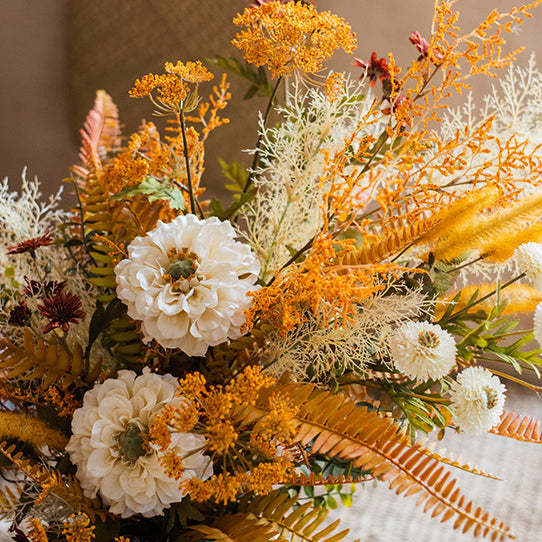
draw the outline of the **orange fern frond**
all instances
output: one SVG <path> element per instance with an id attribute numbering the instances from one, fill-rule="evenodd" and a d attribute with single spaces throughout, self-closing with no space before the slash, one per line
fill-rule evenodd
<path id="1" fill-rule="evenodd" d="M 102 172 L 102 161 L 105 157 L 106 153 L 118 148 L 120 145 L 120 127 L 118 111 L 117 107 L 110 96 L 104 90 L 99 90 L 96 94 L 93 108 L 88 114 L 84 123 L 84 127 L 81 131 L 82 143 L 79 156 L 84 166 L 75 166 L 74 170 L 79 177 L 86 177 L 90 172 L 98 177 Z"/>
<path id="2" fill-rule="evenodd" d="M 347 252 L 341 259 L 339 264 L 348 266 L 363 265 L 381 262 L 390 256 L 399 252 L 417 241 L 437 224 L 437 219 L 433 218 L 425 218 L 413 223 L 399 226 L 395 231 L 391 231 L 386 235 L 379 237 L 374 241 L 365 242 L 358 250 Z"/>
<path id="3" fill-rule="evenodd" d="M 488 432 L 526 442 L 542 444 L 542 437 L 541 422 L 528 416 L 517 415 L 513 412 L 507 413 L 506 412 L 502 415 L 500 423 Z"/>
<path id="4" fill-rule="evenodd" d="M 352 461 L 352 466 L 371 471 L 372 475 L 388 482 L 391 489 L 406 496 L 420 493 L 417 505 L 423 504 L 424 513 L 431 511 L 432 518 L 442 514 L 441 522 L 455 517 L 454 529 L 463 526 L 464 533 L 472 528 L 474 536 L 491 534 L 492 540 L 502 540 L 509 535 L 509 527 L 478 508 L 473 513 L 473 504 L 464 497 L 456 486 L 456 480 L 450 478 L 450 472 L 446 471 L 438 458 L 418 444 L 410 445 L 400 427 L 393 419 L 380 417 L 377 413 L 360 406 L 343 395 L 320 390 L 311 385 L 294 383 L 269 388 L 263 393 L 256 406 L 264 411 L 268 409 L 272 392 L 287 395 L 298 410 L 294 418 L 297 425 L 297 434 L 294 440 L 302 445 L 312 454 L 322 454 Z"/>

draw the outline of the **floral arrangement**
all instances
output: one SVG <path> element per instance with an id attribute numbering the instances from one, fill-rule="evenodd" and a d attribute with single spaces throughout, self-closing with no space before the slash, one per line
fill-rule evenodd
<path id="1" fill-rule="evenodd" d="M 338 47 L 352 54 L 356 40 L 347 22 L 306 2 L 259 1 L 233 19 L 240 29 L 233 43 L 248 62 L 220 56 L 211 62 L 249 79 L 248 95 L 268 96 L 269 104 L 261 118 L 251 166 L 221 161 L 234 198 L 229 207 L 204 198 L 205 143 L 211 132 L 227 122 L 223 112 L 230 97 L 226 77 L 211 87 L 212 73 L 200 62 L 166 62 L 164 74 L 149 74 L 136 81 L 131 96 L 150 99 L 157 114 L 169 118 L 164 135 L 150 121 L 125 139 L 113 100 L 101 90 L 83 128 L 80 162 L 70 170 L 78 204 L 70 212 L 61 209 L 59 195 L 43 202 L 37 181 L 24 180 L 20 194 L 0 185 L 0 396 L 1 511 L 16 541 L 261 541 L 272 540 L 339 541 L 348 535 L 325 517 L 340 502 L 350 506 L 355 485 L 378 480 L 404 496 L 416 495 L 423 510 L 466 531 L 498 541 L 512 536 L 507 525 L 474 505 L 456 485 L 450 470 L 457 468 L 490 477 L 477 467 L 440 455 L 421 443 L 420 435 L 451 431 L 484 432 L 541 444 L 540 423 L 505 411 L 506 379 L 540 392 L 524 372 L 540 376 L 542 332 L 542 169 L 541 130 L 542 75 L 531 61 L 527 69 L 514 68 L 515 52 L 504 53 L 504 35 L 531 13 L 537 2 L 503 13 L 495 11 L 467 34 L 459 31 L 452 1 L 436 1 L 431 36 L 411 35 L 413 63 L 402 73 L 391 55 L 355 61 L 352 76 L 325 71 L 324 63 Z M 460 110 L 448 109 L 447 98 L 468 88 L 469 78 L 477 74 L 495 75 L 510 66 L 480 111 L 469 98 Z"/>

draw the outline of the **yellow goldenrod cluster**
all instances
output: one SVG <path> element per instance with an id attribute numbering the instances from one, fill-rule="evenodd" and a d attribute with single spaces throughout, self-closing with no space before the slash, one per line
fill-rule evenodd
<path id="1" fill-rule="evenodd" d="M 336 49 L 341 48 L 351 54 L 356 44 L 355 36 L 351 31 L 350 25 L 341 18 L 328 12 L 319 13 L 312 5 L 307 5 L 300 2 L 288 2 L 284 4 L 279 0 L 275 0 L 256 7 L 247 8 L 243 13 L 236 16 L 233 22 L 238 26 L 246 27 L 246 29 L 238 33 L 232 43 L 243 51 L 245 60 L 258 66 L 267 65 L 274 76 L 288 75 L 296 70 L 306 74 L 318 72 L 322 67 L 322 62 L 331 57 Z"/>
<path id="2" fill-rule="evenodd" d="M 95 537 L 94 532 L 95 526 L 90 524 L 90 518 L 85 514 L 80 513 L 76 514 L 72 514 L 63 524 L 64 527 L 62 533 L 66 538 L 66 542 L 91 542 Z"/>
<path id="3" fill-rule="evenodd" d="M 190 479 L 180 484 L 197 501 L 213 500 L 226 503 L 247 489 L 266 493 L 276 484 L 286 479 L 292 465 L 288 455 L 281 455 L 280 450 L 290 445 L 295 433 L 292 423 L 295 413 L 287 398 L 273 395 L 262 405 L 257 404 L 261 391 L 274 385 L 274 379 L 257 366 L 249 366 L 226 386 L 206 387 L 204 376 L 193 372 L 180 382 L 179 393 L 183 402 L 179 408 L 166 408 L 156 416 L 150 431 L 150 438 L 162 451 L 161 462 L 168 474 L 179 480 L 183 472 L 182 458 L 178 457 L 168 449 L 172 431 L 193 431 L 203 434 L 206 439 L 206 448 L 216 467 L 223 470 L 205 481 Z"/>
<path id="4" fill-rule="evenodd" d="M 31 542 L 48 542 L 48 538 L 44 527 L 42 523 L 38 519 L 34 518 L 29 518 L 30 529 L 28 533 L 28 537 Z"/>
<path id="5" fill-rule="evenodd" d="M 290 332 L 303 321 L 307 309 L 311 310 L 313 314 L 317 314 L 319 309 L 329 316 L 340 316 L 346 317 L 353 312 L 354 306 L 381 289 L 378 278 L 387 272 L 390 267 L 385 265 L 363 266 L 358 269 L 352 268 L 346 274 L 342 268 L 332 265 L 336 258 L 352 249 L 351 241 L 336 241 L 331 236 L 322 234 L 316 237 L 311 250 L 304 262 L 296 267 L 292 266 L 277 275 L 273 283 L 251 295 L 255 298 L 247 316 L 248 325 L 252 324 L 258 319 L 272 323 L 282 335 Z"/>

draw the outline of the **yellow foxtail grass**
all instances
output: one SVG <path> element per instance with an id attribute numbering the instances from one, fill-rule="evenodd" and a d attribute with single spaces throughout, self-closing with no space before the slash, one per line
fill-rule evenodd
<path id="1" fill-rule="evenodd" d="M 57 429 L 52 428 L 40 419 L 26 414 L 14 411 L 0 411 L 0 440 L 15 439 L 20 440 L 36 448 L 47 446 L 56 449 L 63 450 L 68 441 L 66 435 Z"/>
<path id="2" fill-rule="evenodd" d="M 499 290 L 499 301 L 507 303 L 503 311 L 502 315 L 522 313 L 527 314 L 532 314 L 540 302 L 542 302 L 542 292 L 528 284 L 510 284 L 507 288 Z M 494 284 L 486 284 L 474 285 L 463 288 L 460 292 L 453 292 L 439 299 L 435 308 L 434 319 L 437 320 L 443 315 L 455 296 L 459 293 L 461 294 L 454 306 L 454 312 L 465 309 L 469 300 L 478 290 L 478 298 L 482 298 L 491 293 L 497 291 L 498 286 L 495 282 Z M 483 310 L 489 312 L 495 307 L 495 297 L 490 297 L 472 306 L 472 311 Z"/>
<path id="3" fill-rule="evenodd" d="M 517 230 L 506 230 L 500 238 L 495 238 L 492 243 L 485 245 L 484 254 L 484 258 L 490 261 L 502 263 L 506 261 L 512 257 L 516 249 L 522 244 L 529 242 L 535 242 L 542 243 L 542 223 L 536 223 Z"/>
<path id="4" fill-rule="evenodd" d="M 499 197 L 499 189 L 495 186 L 489 186 L 481 189 L 471 191 L 465 194 L 460 196 L 454 201 L 437 211 L 432 217 L 435 221 L 435 227 L 431 228 L 420 236 L 417 242 L 430 244 L 439 239 L 445 239 L 455 229 L 459 229 L 466 223 L 472 219 L 475 214 L 494 205 Z"/>
<path id="5" fill-rule="evenodd" d="M 534 194 L 490 214 L 478 214 L 470 220 L 451 231 L 445 239 L 437 242 L 432 251 L 436 260 L 450 261 L 471 251 L 475 251 L 483 254 L 491 249 L 505 237 L 511 236 L 519 230 L 529 225 L 532 221 L 537 219 L 542 210 L 542 194 Z"/>

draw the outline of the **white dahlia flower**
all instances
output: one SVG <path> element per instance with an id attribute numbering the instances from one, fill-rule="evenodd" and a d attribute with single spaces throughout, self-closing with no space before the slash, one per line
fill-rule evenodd
<path id="1" fill-rule="evenodd" d="M 480 434 L 486 432 L 499 423 L 504 407 L 506 387 L 488 369 L 477 366 L 465 368 L 457 377 L 457 380 L 453 382 L 450 391 L 451 401 L 455 411 L 455 421 L 460 428 L 472 434 Z"/>
<path id="2" fill-rule="evenodd" d="M 514 255 L 515 260 L 520 270 L 525 273 L 537 289 L 542 290 L 542 244 L 534 242 L 529 242 L 521 245 L 515 250 Z"/>
<path id="3" fill-rule="evenodd" d="M 128 247 L 128 258 L 121 261 L 115 268 L 118 296 L 128 307 L 128 316 L 140 321 L 147 341 L 154 339 L 166 348 L 178 348 L 192 356 L 203 356 L 209 347 L 241 336 L 241 329 L 246 320 L 244 310 L 250 306 L 251 300 L 246 294 L 257 289 L 254 284 L 261 267 L 248 246 L 234 240 L 235 231 L 229 222 L 222 222 L 214 217 L 202 220 L 193 215 L 178 216 L 170 223 L 159 222 L 155 228 L 145 236 L 135 238 Z"/>
<path id="4" fill-rule="evenodd" d="M 535 338 L 542 348 L 542 303 L 539 303 L 536 308 L 534 313 L 533 326 L 533 333 Z"/>
<path id="5" fill-rule="evenodd" d="M 410 321 L 395 330 L 389 340 L 390 351 L 393 363 L 397 370 L 412 379 L 424 382 L 430 379 L 437 380 L 447 375 L 455 364 L 456 352 L 455 342 L 452 336 L 438 325 L 425 322 L 416 322 Z"/>
<path id="6" fill-rule="evenodd" d="M 72 461 L 77 467 L 77 475 L 86 496 L 92 498 L 99 494 L 112 513 L 127 517 L 137 514 L 150 517 L 161 514 L 170 504 L 181 500 L 185 493 L 179 489 L 179 481 L 167 476 L 159 462 L 158 452 L 153 446 L 145 447 L 142 434 L 146 434 L 154 416 L 167 405 L 179 406 L 180 398 L 175 395 L 178 382 L 173 376 L 150 373 L 148 369 L 138 377 L 135 372 L 126 370 L 119 371 L 118 378 L 108 380 L 95 386 L 84 395 L 83 406 L 75 411 L 72 422 L 72 436 L 66 448 Z M 178 456 L 187 457 L 182 461 L 185 469 L 181 479 L 195 478 L 204 480 L 212 475 L 212 464 L 210 458 L 197 450 L 205 444 L 204 436 L 191 433 L 173 433 L 171 448 Z"/>

